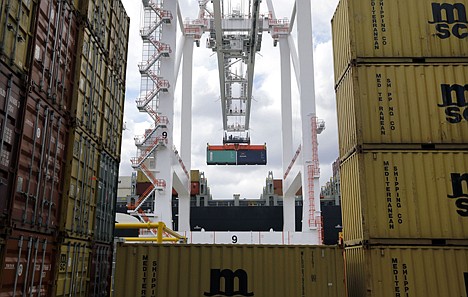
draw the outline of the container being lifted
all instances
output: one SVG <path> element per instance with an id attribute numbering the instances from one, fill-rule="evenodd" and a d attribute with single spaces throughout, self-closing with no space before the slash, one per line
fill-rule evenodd
<path id="1" fill-rule="evenodd" d="M 226 143 L 222 145 L 211 145 L 207 144 L 207 165 L 266 165 L 267 163 L 266 144 L 260 145 L 254 145 L 238 143 L 230 144 L 232 143 Z"/>

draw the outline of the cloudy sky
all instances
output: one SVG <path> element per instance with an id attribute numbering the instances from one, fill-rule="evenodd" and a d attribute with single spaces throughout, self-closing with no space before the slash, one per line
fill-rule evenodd
<path id="1" fill-rule="evenodd" d="M 280 82 L 279 47 L 273 47 L 273 41 L 268 33 L 264 33 L 261 52 L 256 56 L 255 75 L 251 120 L 251 144 L 267 144 L 268 165 L 264 166 L 206 166 L 206 144 L 222 144 L 223 131 L 216 55 L 205 47 L 206 34 L 202 39 L 200 48 L 194 47 L 193 76 L 192 169 L 197 169 L 205 173 L 213 198 L 232 198 L 233 193 L 240 194 L 242 198 L 257 198 L 261 195 L 268 172 L 272 171 L 275 178 L 282 178 L 280 92 Z M 339 0 L 311 0 L 312 5 L 314 48 L 315 93 L 317 105 L 317 116 L 326 121 L 326 130 L 318 136 L 321 171 L 320 185 L 324 185 L 331 175 L 331 163 L 338 157 L 338 143 L 333 76 L 333 62 L 330 21 Z M 134 144 L 134 135 L 141 135 L 151 124 L 149 116 L 138 112 L 135 102 L 139 92 L 140 75 L 137 66 L 141 59 L 142 42 L 139 35 L 141 2 L 137 0 L 122 0 L 126 10 L 131 19 L 127 73 L 126 98 L 124 121 L 126 125 L 122 147 L 122 158 L 120 169 L 120 176 L 131 175 L 132 169 L 129 158 L 136 156 L 136 148 Z M 198 12 L 198 0 L 179 0 L 183 19 L 196 19 Z M 294 0 L 273 0 L 277 18 L 290 18 Z M 180 142 L 180 111 L 180 87 L 176 92 L 176 102 L 174 142 L 178 148 Z M 293 95 L 294 131 L 298 131 L 300 129 L 297 86 L 294 75 L 292 81 Z M 300 142 L 300 133 L 294 132 L 294 146 L 296 149 Z M 266 1 L 262 1 L 261 13 L 268 14 Z M 234 6 L 238 0 L 224 0 L 232 2 Z"/>

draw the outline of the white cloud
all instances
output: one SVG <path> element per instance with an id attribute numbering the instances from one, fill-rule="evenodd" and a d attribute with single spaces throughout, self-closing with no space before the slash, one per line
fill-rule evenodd
<path id="1" fill-rule="evenodd" d="M 194 48 L 192 138 L 192 168 L 204 171 L 214 198 L 230 198 L 235 192 L 246 198 L 258 198 L 261 193 L 269 170 L 273 171 L 275 178 L 282 177 L 280 86 L 279 47 L 273 47 L 273 43 L 268 33 L 264 33 L 261 53 L 257 55 L 255 68 L 256 82 L 253 93 L 255 100 L 252 104 L 251 127 L 251 139 L 253 144 L 267 143 L 268 151 L 268 166 L 206 166 L 206 143 L 215 144 L 222 143 L 222 130 L 221 107 L 219 100 L 219 87 L 216 57 L 211 50 L 205 48 L 204 42 L 206 37 L 202 38 L 200 48 Z M 330 22 L 338 1 L 334 0 L 328 1 L 312 0 L 313 22 L 316 100 L 318 117 L 325 120 L 327 128 L 319 137 L 319 153 L 322 175 L 321 184 L 325 183 L 331 175 L 331 164 L 338 155 L 338 147 L 333 77 L 333 67 Z M 137 111 L 134 100 L 139 91 L 140 74 L 136 65 L 140 62 L 142 43 L 139 35 L 140 7 L 135 0 L 122 0 L 131 20 L 127 78 L 127 97 L 125 109 L 125 120 L 128 128 L 124 132 L 120 175 L 129 175 L 132 170 L 129 159 L 136 154 L 133 138 L 135 134 L 142 134 L 145 128 L 150 126 L 149 117 Z M 277 18 L 290 18 L 294 0 L 274 0 Z M 179 0 L 183 17 L 196 18 L 198 11 L 198 1 L 188 0 Z M 294 131 L 295 149 L 299 143 L 300 136 L 296 129 L 300 126 L 298 119 L 298 94 L 294 76 L 292 81 L 295 116 Z M 262 1 L 262 12 L 267 14 L 266 1 Z M 175 136 L 180 132 L 180 125 L 175 126 Z M 173 140 L 177 146 L 180 142 L 179 136 Z M 174 116 L 181 117 L 177 111 Z M 176 94 L 180 98 L 180 89 Z M 175 102 L 181 102 L 178 97 Z"/>

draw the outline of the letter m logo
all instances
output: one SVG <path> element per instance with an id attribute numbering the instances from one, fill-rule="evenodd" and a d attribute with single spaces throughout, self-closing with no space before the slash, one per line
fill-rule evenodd
<path id="1" fill-rule="evenodd" d="M 451 195 L 447 195 L 448 198 L 453 198 L 468 197 L 468 190 L 467 190 L 466 194 L 463 188 L 463 184 L 465 184 L 466 188 L 468 189 L 468 173 L 461 174 L 459 173 L 451 173 L 452 188 L 453 194 Z"/>
<path id="2" fill-rule="evenodd" d="M 457 3 L 453 4 L 445 3 L 432 3 L 433 21 L 430 21 L 431 24 L 438 23 L 445 23 L 449 24 L 460 23 L 468 23 L 466 15 L 466 9 L 463 3 Z"/>
<path id="3" fill-rule="evenodd" d="M 204 296 L 254 296 L 254 292 L 248 292 L 248 285 L 247 274 L 243 269 L 239 269 L 234 272 L 232 270 L 226 269 L 222 270 L 218 269 L 211 269 L 210 282 L 210 292 L 204 292 Z M 234 291 L 235 279 L 237 279 L 238 289 L 237 291 Z M 224 291 L 221 290 L 221 286 L 222 284 L 221 279 L 224 278 Z"/>

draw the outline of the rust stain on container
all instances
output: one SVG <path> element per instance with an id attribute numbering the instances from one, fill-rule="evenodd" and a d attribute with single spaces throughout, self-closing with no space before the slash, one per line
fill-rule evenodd
<path id="1" fill-rule="evenodd" d="M 96 142 L 102 138 L 101 131 L 103 112 L 103 104 L 106 81 L 105 77 L 106 73 L 106 62 L 105 54 L 87 28 L 86 27 L 79 32 L 78 48 L 74 83 L 75 87 L 71 110 L 71 114 L 76 125 L 84 129 Z"/>
<path id="2" fill-rule="evenodd" d="M 19 77 L 13 72 L 8 69 L 7 65 L 0 61 L 0 194 L 0 225 L 7 225 L 6 221 L 10 215 L 9 202 L 14 192 L 15 176 L 17 169 L 20 138 L 19 132 L 22 124 L 21 118 L 24 110 L 24 92 L 23 94 L 24 85 Z"/>
<path id="3" fill-rule="evenodd" d="M 401 296 L 424 297 L 457 296 L 468 296 L 468 247 L 445 247 L 423 246 L 419 247 L 399 246 L 384 246 L 366 249 L 359 247 L 347 248 L 345 251 L 348 297 L 390 297 Z"/>
<path id="4" fill-rule="evenodd" d="M 40 5 L 35 37 L 32 43 L 33 51 L 33 57 L 30 76 L 32 91 L 60 111 L 70 111 L 74 78 L 73 76 L 76 58 L 76 50 L 78 31 L 78 18 L 73 6 L 67 2 L 63 1 L 41 1 Z"/>
<path id="5" fill-rule="evenodd" d="M 55 296 L 78 296 L 87 297 L 88 295 L 89 281 L 89 264 L 91 248 L 90 247 L 90 243 L 86 241 L 75 240 L 66 238 L 59 248 L 59 252 L 57 256 L 56 288 Z"/>
<path id="6" fill-rule="evenodd" d="M 115 207 L 117 195 L 119 163 L 103 151 L 100 156 L 99 176 L 98 185 L 96 205 L 96 216 L 94 222 L 95 226 L 94 233 L 94 240 L 100 242 L 108 244 L 113 242 L 113 235 L 115 220 Z"/>
<path id="7" fill-rule="evenodd" d="M 332 19 L 332 36 L 334 51 L 335 83 L 340 79 L 351 61 L 362 59 L 385 58 L 406 58 L 407 62 L 413 62 L 414 58 L 423 58 L 427 61 L 434 61 L 449 58 L 453 60 L 462 57 L 465 61 L 468 56 L 467 29 L 467 10 L 468 5 L 467 1 L 450 2 L 427 0 L 410 0 L 404 1 L 382 0 L 341 0 Z"/>
<path id="8" fill-rule="evenodd" d="M 355 153 L 343 162 L 340 169 L 341 177 L 342 205 L 344 241 L 348 245 L 355 245 L 365 243 L 382 243 L 399 241 L 409 243 L 425 242 L 430 245 L 433 240 L 457 240 L 466 241 L 468 237 L 468 202 L 467 196 L 468 170 L 468 151 L 369 151 L 364 153 Z"/>
<path id="9" fill-rule="evenodd" d="M 67 121 L 44 100 L 37 100 L 32 97 L 28 96 L 25 106 L 25 113 L 17 174 L 15 191 L 11 205 L 11 221 L 15 228 L 47 233 L 54 233 L 57 229 L 63 186 L 63 179 L 65 170 L 66 148 L 68 133 Z"/>
<path id="10" fill-rule="evenodd" d="M 12 67 L 13 70 L 19 75 L 27 75 L 29 68 L 29 62 L 31 51 L 31 32 L 33 32 L 37 11 L 37 1 L 22 1 L 17 0 L 13 1 L 9 1 L 8 4 L 2 3 L 1 8 L 2 12 L 0 15 L 0 60 Z"/>
<path id="11" fill-rule="evenodd" d="M 97 188 L 99 176 L 98 173 L 98 160 L 99 156 L 98 145 L 85 133 L 80 128 L 70 129 L 70 135 L 68 144 L 66 177 L 63 198 L 62 200 L 60 229 L 66 233 L 68 237 L 82 239 L 92 239 L 94 231 L 94 225 L 96 202 Z"/>
<path id="12" fill-rule="evenodd" d="M 338 86 L 336 92 L 340 154 L 342 158 L 358 145 L 407 144 L 426 145 L 464 145 L 468 148 L 468 114 L 466 89 L 468 85 L 468 64 L 431 64 L 401 64 L 399 65 L 364 65 L 350 67 Z"/>
<path id="13" fill-rule="evenodd" d="M 52 292 L 55 258 L 57 247 L 56 238 L 52 236 L 37 233 L 15 230 L 13 230 L 12 234 L 7 238 L 5 246 L 1 256 L 2 269 L 0 281 L 0 296 L 28 296 L 31 294 L 34 296 L 51 296 Z"/>
<path id="14" fill-rule="evenodd" d="M 93 297 L 108 297 L 111 289 L 111 283 L 113 252 L 114 247 L 113 244 L 94 244 L 92 248 L 91 257 L 89 277 L 90 285 L 89 290 L 89 294 L 86 296 Z"/>
<path id="15" fill-rule="evenodd" d="M 254 245 L 165 245 L 117 244 L 114 297 L 138 296 L 222 296 L 303 296 L 344 296 L 344 275 L 342 251 L 338 247 L 315 246 L 276 246 Z"/>

